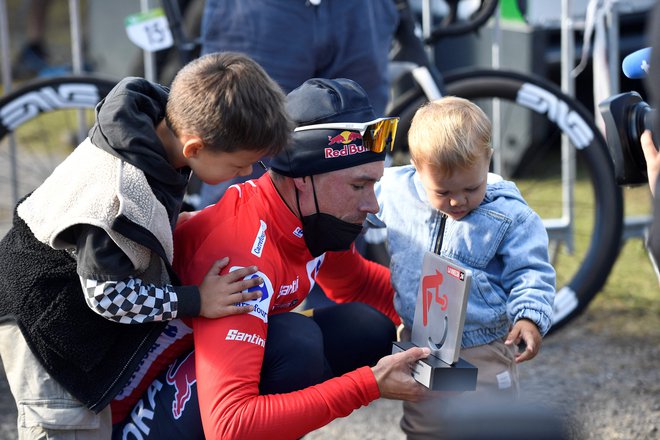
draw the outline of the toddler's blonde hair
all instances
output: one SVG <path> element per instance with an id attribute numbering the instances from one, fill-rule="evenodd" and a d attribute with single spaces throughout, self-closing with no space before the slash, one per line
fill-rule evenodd
<path id="1" fill-rule="evenodd" d="M 449 96 L 427 103 L 418 109 L 413 118 L 408 135 L 408 141 L 411 158 L 418 164 L 431 164 L 450 176 L 454 171 L 468 169 L 478 160 L 486 156 L 489 161 L 492 154 L 491 139 L 491 122 L 481 108 L 468 100 L 452 96 Z"/>

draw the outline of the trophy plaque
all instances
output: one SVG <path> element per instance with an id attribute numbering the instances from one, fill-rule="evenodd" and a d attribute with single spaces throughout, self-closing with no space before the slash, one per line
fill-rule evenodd
<path id="1" fill-rule="evenodd" d="M 413 371 L 413 377 L 427 388 L 438 391 L 467 391 L 476 389 L 477 368 L 459 357 L 468 296 L 472 275 L 470 270 L 463 267 L 452 260 L 431 252 L 426 252 L 423 261 L 422 271 L 413 324 L 411 342 L 394 342 L 393 353 L 403 351 L 415 346 L 431 348 L 431 354 L 428 358 L 417 361 Z"/>

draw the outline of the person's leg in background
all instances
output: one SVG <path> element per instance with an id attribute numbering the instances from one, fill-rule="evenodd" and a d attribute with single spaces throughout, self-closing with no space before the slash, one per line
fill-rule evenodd
<path id="1" fill-rule="evenodd" d="M 57 440 L 63 439 L 92 440 L 111 439 L 111 414 L 109 406 L 97 415 L 74 398 L 52 378 L 48 374 L 31 352 L 17 324 L 12 321 L 5 321 L 0 324 L 0 353 L 10 387 L 18 408 L 18 419 L 17 423 L 19 440 L 40 439 L 46 438 Z"/>
<path id="2" fill-rule="evenodd" d="M 27 17 L 27 21 L 25 26 L 26 30 L 27 38 L 13 66 L 13 76 L 18 79 L 28 79 L 36 76 L 42 71 L 49 67 L 48 52 L 46 46 L 45 32 L 46 33 L 48 15 L 51 4 L 51 0 L 30 0 Z"/>

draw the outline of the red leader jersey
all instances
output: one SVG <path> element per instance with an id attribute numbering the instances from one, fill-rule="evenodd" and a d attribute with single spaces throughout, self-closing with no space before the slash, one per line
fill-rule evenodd
<path id="1" fill-rule="evenodd" d="M 269 315 L 290 311 L 302 302 L 316 280 L 330 298 L 338 302 L 358 301 L 370 304 L 398 323 L 399 319 L 393 307 L 393 293 L 387 268 L 364 259 L 354 249 L 343 252 L 329 252 L 316 258 L 311 256 L 302 237 L 301 222 L 288 208 L 277 192 L 269 176 L 265 174 L 258 180 L 232 186 L 218 203 L 203 210 L 176 229 L 174 267 L 185 284 L 199 284 L 214 261 L 228 255 L 230 262 L 223 272 L 256 264 L 263 281 L 260 299 L 250 302 L 255 308 L 251 313 L 215 319 L 197 318 L 193 320 L 196 372 L 200 409 L 206 438 L 299 438 L 339 417 L 343 417 L 381 396 L 371 368 L 364 367 L 318 385 L 287 394 L 259 395 L 259 383 L 266 341 Z"/>

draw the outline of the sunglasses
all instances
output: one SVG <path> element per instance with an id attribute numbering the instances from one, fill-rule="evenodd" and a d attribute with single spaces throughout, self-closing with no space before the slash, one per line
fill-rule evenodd
<path id="1" fill-rule="evenodd" d="M 392 117 L 388 118 L 381 118 L 371 121 L 363 123 L 354 123 L 350 122 L 340 123 L 332 123 L 303 126 L 295 128 L 294 132 L 298 132 L 312 130 L 328 130 L 333 129 L 359 132 L 362 139 L 363 146 L 376 153 L 380 153 L 388 148 L 392 152 L 399 119 L 398 117 Z"/>

